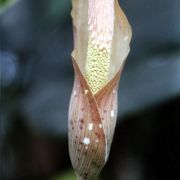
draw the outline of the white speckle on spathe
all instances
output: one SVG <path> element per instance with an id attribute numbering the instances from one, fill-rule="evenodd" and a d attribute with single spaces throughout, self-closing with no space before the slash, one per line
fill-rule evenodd
<path id="1" fill-rule="evenodd" d="M 86 137 L 83 139 L 83 143 L 87 145 L 90 143 L 90 139 Z"/>
<path id="2" fill-rule="evenodd" d="M 117 93 L 116 92 L 115 88 L 113 91 L 113 94 Z"/>
<path id="3" fill-rule="evenodd" d="M 102 124 L 99 124 L 99 128 L 102 128 Z"/>
<path id="4" fill-rule="evenodd" d="M 73 95 L 76 96 L 77 94 L 77 93 L 74 89 Z"/>
<path id="5" fill-rule="evenodd" d="M 86 95 L 88 92 L 87 88 L 86 90 L 85 88 L 84 94 Z"/>
<path id="6" fill-rule="evenodd" d="M 88 147 L 88 146 L 86 146 L 85 148 L 87 151 Z"/>
<path id="7" fill-rule="evenodd" d="M 98 143 L 99 141 L 97 138 L 95 142 Z"/>
<path id="8" fill-rule="evenodd" d="M 114 117 L 115 114 L 113 109 L 111 112 L 111 117 Z"/>
<path id="9" fill-rule="evenodd" d="M 89 131 L 92 131 L 93 127 L 93 124 L 91 123 L 89 123 L 88 128 Z"/>
<path id="10" fill-rule="evenodd" d="M 124 41 L 127 41 L 128 40 L 128 36 L 125 36 L 124 39 Z"/>

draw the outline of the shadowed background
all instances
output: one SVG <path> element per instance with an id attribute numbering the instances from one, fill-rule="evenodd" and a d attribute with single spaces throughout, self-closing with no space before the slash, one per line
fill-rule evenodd
<path id="1" fill-rule="evenodd" d="M 19 179 L 46 179 L 73 180 L 70 161 L 68 155 L 67 132 L 68 106 L 73 83 L 73 71 L 71 61 L 71 54 L 73 47 L 73 39 L 71 19 L 70 15 L 71 5 L 71 0 L 28 0 L 10 1 L 0 0 L 0 7 L 0 101 L 0 180 Z M 180 173 L 180 74 L 180 0 L 132 0 L 120 0 L 121 6 L 125 12 L 132 27 L 133 35 L 130 54 L 127 59 L 120 82 L 119 95 L 119 105 L 118 122 L 109 160 L 101 175 L 102 180 L 110 179 L 117 180 L 159 180 L 180 179 Z"/>

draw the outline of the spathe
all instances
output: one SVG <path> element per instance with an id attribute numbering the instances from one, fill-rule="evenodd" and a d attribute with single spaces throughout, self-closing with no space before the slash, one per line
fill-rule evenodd
<path id="1" fill-rule="evenodd" d="M 74 35 L 74 50 L 72 54 L 73 60 L 72 59 L 75 73 L 75 80 L 70 102 L 69 113 L 69 151 L 72 164 L 78 178 L 90 180 L 94 178 L 98 175 L 108 159 L 111 143 L 113 138 L 117 115 L 117 94 L 118 84 L 125 60 L 129 52 L 129 45 L 131 37 L 131 28 L 124 14 L 120 8 L 117 0 L 115 0 L 114 7 L 115 12 L 114 25 L 114 31 L 111 50 L 111 57 L 108 81 L 95 95 L 91 90 L 85 75 L 85 68 L 87 56 L 88 36 L 88 20 L 87 16 L 88 8 L 88 1 L 84 0 L 73 0 L 73 7 L 72 11 Z"/>
<path id="2" fill-rule="evenodd" d="M 90 180 L 93 176 L 97 176 L 103 167 L 108 158 L 111 144 L 114 132 L 116 122 L 117 110 L 117 91 L 120 74 L 122 69 L 116 74 L 114 78 L 110 80 L 108 84 L 95 95 L 93 95 L 87 83 L 76 62 L 72 60 L 75 72 L 75 80 L 70 103 L 69 114 L 69 150 L 72 163 L 75 170 L 80 177 L 87 176 Z"/>

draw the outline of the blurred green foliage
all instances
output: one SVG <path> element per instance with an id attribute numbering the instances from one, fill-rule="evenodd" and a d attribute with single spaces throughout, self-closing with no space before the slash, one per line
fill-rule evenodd
<path id="1" fill-rule="evenodd" d="M 1 13 L 9 7 L 17 2 L 19 0 L 0 0 L 0 13 Z"/>
<path id="2" fill-rule="evenodd" d="M 2 5 L 8 2 L 10 0 L 0 0 L 0 5 Z"/>
<path id="3" fill-rule="evenodd" d="M 53 21 L 57 22 L 62 23 L 62 22 L 67 20 L 67 16 L 68 17 L 70 16 L 71 6 L 71 0 L 48 0 L 44 3 L 46 4 L 47 17 L 45 18 L 52 22 Z"/>
<path id="4" fill-rule="evenodd" d="M 76 180 L 76 177 L 73 170 L 68 170 L 70 171 L 66 171 L 64 174 L 58 175 L 55 177 L 51 179 L 53 180 Z"/>

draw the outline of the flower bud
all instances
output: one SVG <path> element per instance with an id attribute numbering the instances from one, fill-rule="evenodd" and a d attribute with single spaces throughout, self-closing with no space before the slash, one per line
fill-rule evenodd
<path id="1" fill-rule="evenodd" d="M 91 180 L 97 177 L 105 164 L 108 158 L 116 124 L 117 112 L 117 96 L 118 84 L 124 62 L 129 52 L 129 45 L 131 37 L 131 28 L 123 12 L 119 7 L 117 0 L 91 0 L 73 0 L 73 6 L 72 13 L 74 33 L 74 50 L 72 54 L 73 58 L 72 62 L 74 67 L 75 75 L 74 85 L 71 97 L 69 111 L 69 138 L 69 151 L 72 164 L 77 175 L 78 179 Z"/>

